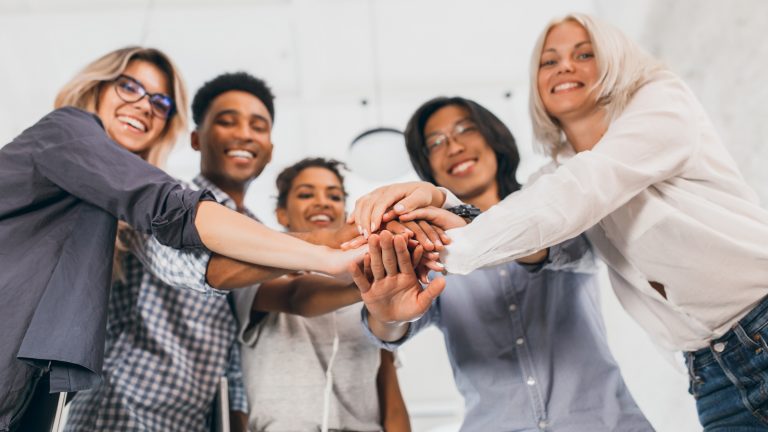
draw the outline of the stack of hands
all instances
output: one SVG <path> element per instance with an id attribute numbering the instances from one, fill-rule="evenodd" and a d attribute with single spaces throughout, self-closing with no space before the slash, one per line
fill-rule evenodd
<path id="1" fill-rule="evenodd" d="M 443 266 L 439 261 L 440 253 L 450 241 L 445 230 L 466 225 L 465 219 L 439 207 L 445 202 L 445 194 L 430 183 L 415 182 L 382 187 L 358 199 L 354 210 L 336 239 L 345 239 L 340 245 L 343 249 L 367 248 L 367 252 L 348 265 L 347 270 L 351 273 L 371 316 L 382 323 L 396 324 L 415 320 L 424 314 L 445 287 L 444 278 L 427 279 L 430 271 L 444 272 Z"/>

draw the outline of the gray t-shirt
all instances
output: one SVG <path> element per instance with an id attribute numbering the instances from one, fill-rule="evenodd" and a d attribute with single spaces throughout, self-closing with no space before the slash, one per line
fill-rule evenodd
<path id="1" fill-rule="evenodd" d="M 250 308 L 256 289 L 249 288 L 238 293 L 238 316 L 244 330 L 241 334 L 243 345 L 242 350 L 243 372 L 250 408 L 249 431 L 318 431 L 323 420 L 326 382 L 326 370 L 333 353 L 334 334 L 338 335 L 339 343 L 332 367 L 332 388 L 329 399 L 328 425 L 331 430 L 380 431 L 381 425 L 376 379 L 380 363 L 380 350 L 367 340 L 359 323 L 361 304 L 351 305 L 331 313 L 311 318 L 281 313 L 268 313 L 257 323 L 249 328 Z"/>

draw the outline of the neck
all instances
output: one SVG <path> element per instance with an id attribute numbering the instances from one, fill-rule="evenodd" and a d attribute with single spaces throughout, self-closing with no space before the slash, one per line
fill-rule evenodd
<path id="1" fill-rule="evenodd" d="M 585 116 L 580 116 L 579 118 L 567 119 L 559 119 L 568 141 L 576 152 L 581 152 L 587 150 L 591 150 L 599 141 L 605 133 L 608 127 L 607 114 L 605 109 L 599 109 Z"/>
<path id="2" fill-rule="evenodd" d="M 229 196 L 234 202 L 238 211 L 242 212 L 244 209 L 244 197 L 251 180 L 244 182 L 240 182 L 229 179 L 222 176 L 214 176 L 206 174 L 202 174 L 217 187 Z"/>
<path id="3" fill-rule="evenodd" d="M 492 185 L 477 193 L 472 193 L 461 196 L 456 196 L 464 202 L 472 205 L 484 212 L 500 201 L 497 183 L 494 181 Z"/>

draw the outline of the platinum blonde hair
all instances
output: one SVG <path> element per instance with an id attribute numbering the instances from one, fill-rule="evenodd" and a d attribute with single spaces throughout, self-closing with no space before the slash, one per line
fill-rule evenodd
<path id="1" fill-rule="evenodd" d="M 188 102 L 186 88 L 178 69 L 166 54 L 157 49 L 134 46 L 129 46 L 109 52 L 86 66 L 67 83 L 62 87 L 55 100 L 54 107 L 72 106 L 95 113 L 97 109 L 99 94 L 104 85 L 114 80 L 123 73 L 131 61 L 140 60 L 154 64 L 165 74 L 169 82 L 170 96 L 173 100 L 175 107 L 173 116 L 168 119 L 162 132 L 154 143 L 150 147 L 147 154 L 147 162 L 158 167 L 163 168 L 179 134 L 186 131 L 188 122 L 187 106 Z"/>
<path id="2" fill-rule="evenodd" d="M 605 108 L 610 121 L 620 114 L 632 98 L 637 90 L 653 78 L 654 74 L 665 69 L 662 65 L 615 27 L 586 14 L 573 13 L 561 18 L 554 19 L 548 23 L 537 39 L 532 55 L 530 66 L 530 86 L 529 105 L 534 137 L 540 151 L 555 159 L 568 144 L 558 120 L 547 113 L 538 90 L 538 72 L 545 41 L 550 31 L 555 27 L 566 22 L 575 22 L 585 29 L 591 41 L 597 63 L 599 77 L 596 85 L 597 103 Z"/>

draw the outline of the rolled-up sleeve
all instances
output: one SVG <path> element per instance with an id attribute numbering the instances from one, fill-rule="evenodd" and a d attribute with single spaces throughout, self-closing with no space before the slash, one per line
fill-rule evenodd
<path id="1" fill-rule="evenodd" d="M 684 171 L 700 147 L 694 98 L 683 83 L 671 75 L 664 75 L 640 89 L 622 114 L 613 121 L 603 137 L 592 150 L 579 153 L 551 173 L 541 177 L 532 185 L 512 194 L 479 216 L 471 224 L 446 232 L 453 241 L 442 255 L 442 260 L 450 273 L 466 274 L 478 268 L 497 264 L 519 258 L 574 237 L 582 233 L 651 185 L 673 177 Z"/>
<path id="2" fill-rule="evenodd" d="M 41 174 L 65 191 L 108 212 L 119 219 L 128 222 L 133 228 L 156 237 L 161 243 L 175 248 L 192 247 L 204 247 L 194 224 L 197 204 L 202 200 L 215 200 L 211 192 L 186 189 L 173 178 L 120 146 L 109 138 L 94 115 L 75 108 L 63 108 L 53 112 L 41 121 L 36 143 L 41 146 L 40 151 L 34 153 L 34 164 Z"/>
<path id="3" fill-rule="evenodd" d="M 206 277 L 207 268 L 212 254 L 207 250 L 199 248 L 189 249 L 176 249 L 162 245 L 155 237 L 127 228 L 122 228 L 117 235 L 123 244 L 142 264 L 146 270 L 169 286 L 186 289 L 209 295 L 226 295 L 228 291 L 219 290 L 208 284 Z"/>

